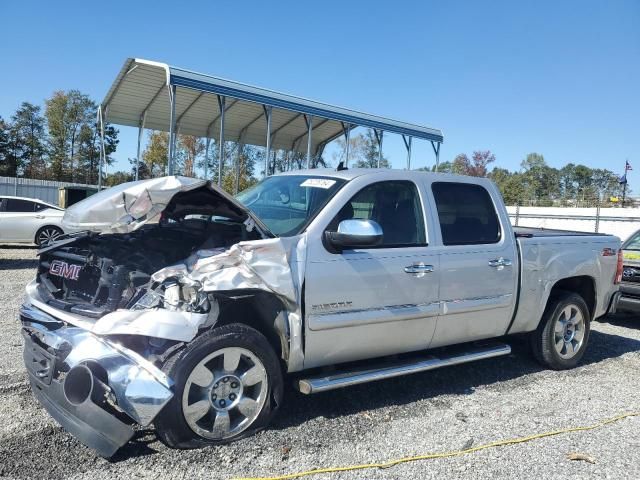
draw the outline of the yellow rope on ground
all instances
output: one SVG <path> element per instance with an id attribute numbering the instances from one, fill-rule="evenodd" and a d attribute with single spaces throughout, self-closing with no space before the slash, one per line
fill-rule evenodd
<path id="1" fill-rule="evenodd" d="M 472 453 L 486 449 L 528 442 L 537 439 L 568 433 L 583 431 L 594 430 L 629 417 L 640 416 L 640 412 L 631 412 L 607 419 L 591 425 L 573 427 L 541 433 L 519 438 L 498 441 L 462 450 L 439 453 L 435 453 L 401 458 L 382 462 L 338 467 L 321 468 L 295 473 L 269 477 L 254 477 L 238 478 L 234 480 L 286 480 L 326 473 L 332 473 L 377 468 L 387 468 L 395 466 L 399 464 L 423 460 L 458 456 Z"/>

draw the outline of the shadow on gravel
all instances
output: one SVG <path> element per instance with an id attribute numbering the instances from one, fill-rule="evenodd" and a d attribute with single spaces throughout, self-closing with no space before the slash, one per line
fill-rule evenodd
<path id="1" fill-rule="evenodd" d="M 3 250 L 29 250 L 35 253 L 38 247 L 26 245 L 0 245 L 0 271 L 7 270 L 30 269 L 35 269 L 38 264 L 38 258 L 9 258 L 7 259 L 3 258 Z M 7 255 L 16 255 L 12 252 L 7 252 Z"/>
<path id="2" fill-rule="evenodd" d="M 535 380 L 529 375 L 546 370 L 533 360 L 528 343 L 522 338 L 510 338 L 506 340 L 512 347 L 512 355 L 396 378 L 308 396 L 300 394 L 292 389 L 286 391 L 284 412 L 277 416 L 269 429 L 278 430 L 296 426 L 316 417 L 334 418 L 394 405 L 405 405 L 416 401 L 427 400 L 440 407 L 448 408 L 452 401 L 442 397 L 448 395 L 470 395 L 477 387 L 495 384 L 497 388 L 513 389 Z M 587 351 L 580 366 L 594 364 L 632 352 L 640 352 L 640 340 L 592 330 Z M 558 375 L 579 375 L 581 368 L 564 372 L 557 372 Z M 506 381 L 512 381 L 507 385 L 499 385 Z"/>
<path id="3" fill-rule="evenodd" d="M 38 259 L 0 259 L 0 271 L 9 270 L 29 269 L 33 269 L 37 268 L 38 264 Z"/>
<path id="4" fill-rule="evenodd" d="M 631 329 L 640 330 L 640 314 L 624 313 L 620 313 L 615 315 L 611 315 L 602 318 L 598 320 L 600 322 Z"/>
<path id="5" fill-rule="evenodd" d="M 157 454 L 158 451 L 148 446 L 152 443 L 157 442 L 154 430 L 150 428 L 137 431 L 125 448 L 121 448 L 113 457 L 107 460 L 112 463 L 118 463 L 129 459 L 147 456 Z"/>

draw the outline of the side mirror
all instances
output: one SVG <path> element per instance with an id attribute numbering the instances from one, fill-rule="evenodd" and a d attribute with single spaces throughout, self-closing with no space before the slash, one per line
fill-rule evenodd
<path id="1" fill-rule="evenodd" d="M 337 232 L 326 232 L 325 234 L 328 241 L 332 246 L 340 250 L 347 248 L 366 248 L 378 245 L 382 242 L 383 236 L 383 232 L 381 226 L 376 222 L 372 220 L 352 219 L 344 220 L 339 223 Z"/>

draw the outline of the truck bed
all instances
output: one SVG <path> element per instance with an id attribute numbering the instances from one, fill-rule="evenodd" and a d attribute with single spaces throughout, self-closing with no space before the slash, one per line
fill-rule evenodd
<path id="1" fill-rule="evenodd" d="M 514 226 L 513 229 L 516 236 L 523 237 L 547 237 L 570 236 L 607 236 L 607 234 L 600 233 L 584 232 L 566 230 L 550 229 L 527 227 L 520 227 Z"/>

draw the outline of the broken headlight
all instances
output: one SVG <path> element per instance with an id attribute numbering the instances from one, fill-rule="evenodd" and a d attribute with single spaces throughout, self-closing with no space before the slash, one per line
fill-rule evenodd
<path id="1" fill-rule="evenodd" d="M 163 301 L 163 297 L 160 293 L 155 290 L 149 290 L 130 308 L 133 310 L 141 310 L 157 308 L 161 306 Z"/>
<path id="2" fill-rule="evenodd" d="M 210 303 L 207 294 L 203 291 L 199 282 L 187 279 L 167 279 L 159 286 L 153 290 L 149 290 L 136 302 L 132 308 L 134 310 L 139 310 L 157 308 L 164 308 L 171 311 L 185 311 L 199 313 L 205 313 L 209 311 L 210 307 Z"/>

